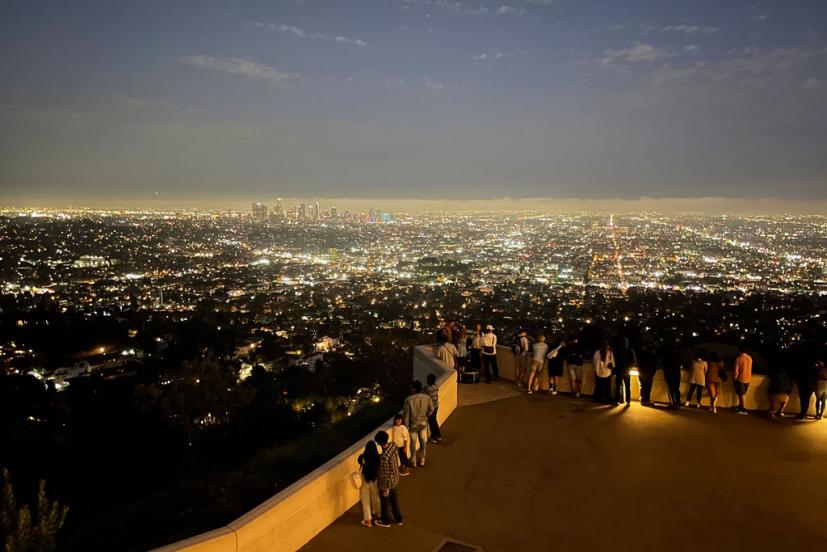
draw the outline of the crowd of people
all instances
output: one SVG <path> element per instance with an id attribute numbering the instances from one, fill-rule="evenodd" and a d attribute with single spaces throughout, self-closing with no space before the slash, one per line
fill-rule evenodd
<path id="1" fill-rule="evenodd" d="M 428 442 L 438 444 L 442 439 L 437 419 L 439 404 L 438 388 L 435 374 L 429 374 L 426 379 L 427 385 L 424 389 L 420 381 L 412 382 L 410 395 L 404 400 L 402 413 L 395 414 L 392 427 L 379 431 L 372 440 L 367 443 L 363 454 L 359 456 L 360 499 L 362 510 L 362 525 L 367 527 L 377 526 L 387 528 L 393 524 L 402 525 L 403 519 L 399 503 L 397 488 L 400 478 L 411 474 L 411 469 L 425 467 Z"/>
<path id="2" fill-rule="evenodd" d="M 662 369 L 667 386 L 668 408 L 690 407 L 701 408 L 704 391 L 708 393 L 710 413 L 716 414 L 723 384 L 732 376 L 737 402 L 731 409 L 740 415 L 748 415 L 744 400 L 752 379 L 753 360 L 743 343 L 728 369 L 718 352 L 697 351 L 688 368 L 688 388 L 685 398 L 680 392 L 683 364 L 676 350 L 665 350 L 656 355 L 635 351 L 627 337 L 621 337 L 613 343 L 604 339 L 590 357 L 596 375 L 592 399 L 600 403 L 631 406 L 631 382 L 633 373 L 638 376 L 640 404 L 653 407 L 652 392 L 656 371 Z M 400 478 L 412 474 L 411 469 L 425 467 L 428 443 L 439 443 L 442 439 L 437 419 L 439 400 L 435 374 L 429 374 L 425 388 L 419 380 L 412 383 L 410 395 L 404 400 L 402 412 L 396 415 L 390 428 L 380 431 L 366 445 L 358 460 L 363 525 L 385 527 L 404 524 L 397 489 Z M 530 395 L 539 392 L 544 371 L 547 378 L 549 395 L 557 395 L 565 369 L 569 378 L 571 395 L 577 399 L 583 396 L 583 366 L 588 354 L 578 335 L 560 338 L 551 346 L 542 334 L 533 339 L 524 329 L 513 335 L 510 346 L 513 357 L 515 385 Z M 492 325 L 476 324 L 472 330 L 453 322 L 440 324 L 436 331 L 437 345 L 434 355 L 449 368 L 456 370 L 459 382 L 466 373 L 481 373 L 483 383 L 500 380 L 497 362 L 498 338 Z M 795 382 L 800 398 L 800 412 L 796 419 L 805 420 L 814 394 L 816 401 L 815 419 L 822 419 L 827 403 L 827 369 L 823 360 L 817 360 L 814 364 L 791 375 L 784 366 L 772 368 L 769 377 L 769 415 L 774 418 L 783 416 Z"/>
<path id="3" fill-rule="evenodd" d="M 662 370 L 667 386 L 668 406 L 673 409 L 692 406 L 700 409 L 704 392 L 708 392 L 710 413 L 717 413 L 723 384 L 732 376 L 737 403 L 732 408 L 737 414 L 748 415 L 745 400 L 752 378 L 753 359 L 743 344 L 739 344 L 739 352 L 731 361 L 729 369 L 717 351 L 697 351 L 687 368 L 689 388 L 684 399 L 681 393 L 683 362 L 675 348 L 659 351 L 657 355 L 647 351 L 639 355 L 626 336 L 613 341 L 603 340 L 590 358 L 595 372 L 593 398 L 596 402 L 631 405 L 631 380 L 634 372 L 639 378 L 641 405 L 653 406 L 652 388 L 656 372 Z M 548 380 L 548 394 L 557 395 L 564 370 L 568 372 L 571 394 L 578 399 L 582 396 L 584 359 L 589 357 L 578 335 L 561 337 L 551 346 L 542 334 L 533 339 L 524 329 L 515 333 L 510 343 L 513 359 L 515 384 L 530 394 L 537 393 L 545 370 Z M 497 352 L 498 338 L 492 325 L 477 324 L 472 331 L 453 321 L 439 324 L 436 330 L 437 345 L 436 356 L 449 367 L 457 370 L 459 381 L 466 372 L 480 373 L 485 384 L 498 380 Z M 785 366 L 773 367 L 770 373 L 770 417 L 782 417 L 795 382 L 801 401 L 801 411 L 796 418 L 805 421 L 813 395 L 816 401 L 815 418 L 822 419 L 827 401 L 827 369 L 822 359 L 791 374 Z"/>

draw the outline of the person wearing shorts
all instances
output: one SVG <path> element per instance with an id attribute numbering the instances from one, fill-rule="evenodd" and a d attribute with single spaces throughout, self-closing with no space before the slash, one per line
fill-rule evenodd
<path id="1" fill-rule="evenodd" d="M 579 342 L 579 338 L 573 337 L 567 344 L 566 363 L 570 380 L 571 391 L 576 398 L 580 398 L 582 389 L 583 359 L 583 352 Z"/>
<path id="2" fill-rule="evenodd" d="M 549 352 L 547 356 L 548 360 L 548 366 L 549 394 L 557 395 L 558 391 L 559 382 L 562 376 L 563 368 L 566 358 L 565 340 L 561 339 L 556 348 Z"/>

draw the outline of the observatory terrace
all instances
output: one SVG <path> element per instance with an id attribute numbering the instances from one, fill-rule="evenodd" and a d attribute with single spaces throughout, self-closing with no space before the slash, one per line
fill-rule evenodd
<path id="1" fill-rule="evenodd" d="M 414 378 L 423 379 L 431 371 L 439 375 L 443 442 L 429 447 L 427 465 L 401 480 L 399 491 L 405 526 L 363 528 L 359 523 L 358 493 L 350 476 L 357 470 L 355 459 L 368 437 L 261 506 L 225 527 L 160 550 L 206 552 L 301 550 L 308 552 L 336 551 L 541 550 L 593 551 L 622 547 L 695 551 L 701 546 L 716 549 L 761 550 L 773 545 L 811 547 L 827 542 L 827 526 L 823 522 L 823 490 L 827 484 L 827 421 L 796 423 L 790 418 L 772 422 L 757 411 L 766 407 L 766 380 L 755 376 L 748 400 L 752 416 L 738 416 L 721 407 L 717 416 L 704 409 L 645 408 L 635 401 L 630 408 L 601 405 L 563 393 L 553 397 L 544 392 L 526 396 L 509 381 L 513 372 L 510 350 L 501 347 L 498 354 L 503 382 L 456 385 L 453 375 L 433 355 L 431 346 L 414 351 Z M 653 395 L 656 400 L 665 400 L 665 386 L 658 373 Z M 718 406 L 728 406 L 735 399 L 729 381 Z M 585 392 L 592 388 L 591 374 L 586 366 Z M 799 399 L 793 395 L 788 411 L 797 412 Z"/>

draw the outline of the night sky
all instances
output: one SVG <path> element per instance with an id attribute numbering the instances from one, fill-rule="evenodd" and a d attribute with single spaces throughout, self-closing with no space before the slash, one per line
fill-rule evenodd
<path id="1" fill-rule="evenodd" d="M 545 197 L 607 199 L 720 197 L 827 200 L 827 2 L 820 0 L 474 0 L 94 1 L 0 0 L 0 204 L 163 200 L 200 202 L 294 197 L 468 199 Z"/>

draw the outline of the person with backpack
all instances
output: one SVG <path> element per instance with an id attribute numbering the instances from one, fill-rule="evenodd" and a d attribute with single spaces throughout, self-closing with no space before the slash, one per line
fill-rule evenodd
<path id="1" fill-rule="evenodd" d="M 482 350 L 481 355 L 484 378 L 486 383 L 491 383 L 492 373 L 495 381 L 499 381 L 499 375 L 497 363 L 497 337 L 492 326 L 487 324 L 485 333 L 482 339 Z"/>
<path id="2" fill-rule="evenodd" d="M 515 376 L 516 386 L 523 387 L 523 381 L 527 376 L 529 365 L 529 342 L 526 330 L 520 330 L 515 336 L 511 348 L 514 356 Z"/>

